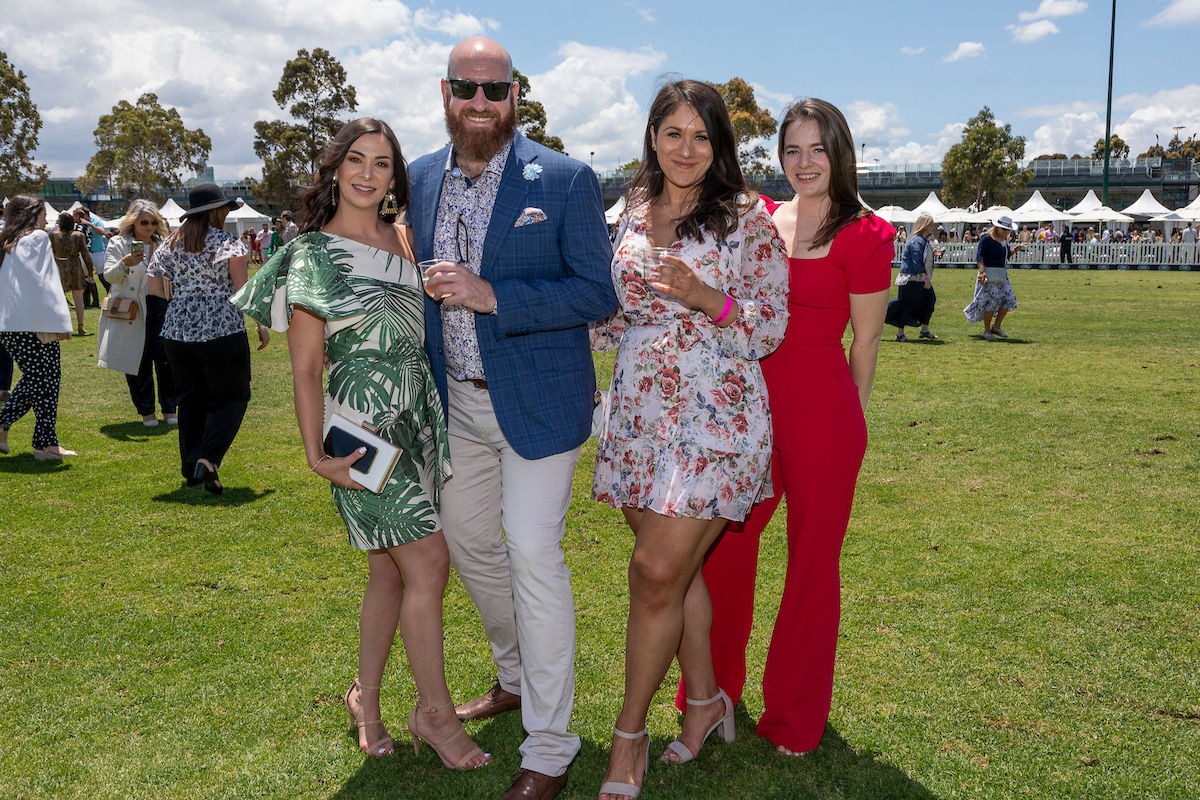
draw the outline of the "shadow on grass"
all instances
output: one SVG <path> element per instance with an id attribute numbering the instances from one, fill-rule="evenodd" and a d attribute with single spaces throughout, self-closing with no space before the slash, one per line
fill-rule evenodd
<path id="1" fill-rule="evenodd" d="M 148 427 L 144 425 L 139 420 L 119 423 L 111 423 L 100 427 L 99 432 L 110 439 L 121 442 L 142 442 L 158 436 L 176 432 L 178 427 L 161 422 L 158 426 Z"/>
<path id="2" fill-rule="evenodd" d="M 217 496 L 205 491 L 202 485 L 190 487 L 181 482 L 180 486 L 173 491 L 157 495 L 151 498 L 152 502 L 173 503 L 188 505 L 208 505 L 241 506 L 254 502 L 275 493 L 275 489 L 256 490 L 248 488 L 225 485 L 223 495 Z"/>
<path id="3" fill-rule="evenodd" d="M 664 765 L 657 759 L 674 734 L 651 735 L 651 763 L 643 785 L 646 800 L 722 800 L 729 798 L 792 800 L 799 798 L 853 800 L 935 800 L 934 794 L 896 767 L 886 763 L 875 752 L 854 750 L 832 727 L 828 728 L 819 749 L 809 756 L 793 759 L 778 755 L 769 742 L 754 735 L 754 722 L 739 704 L 737 715 L 738 739 L 727 745 L 714 735 L 696 760 L 686 765 Z M 506 714 L 481 724 L 468 722 L 467 731 L 484 750 L 493 754 L 492 763 L 478 770 L 459 772 L 446 769 L 428 747 L 422 746 L 420 756 L 413 758 L 410 739 L 401 725 L 393 724 L 396 755 L 378 760 L 364 757 L 362 766 L 331 796 L 337 800 L 388 797 L 455 798 L 502 797 L 521 767 L 518 748 L 524 737 L 519 714 Z M 598 742 L 584 738 L 560 800 L 595 799 L 607 767 L 609 741 Z M 357 745 L 357 732 L 347 728 L 348 746 Z"/>
<path id="4" fill-rule="evenodd" d="M 832 726 L 828 726 L 817 752 L 799 758 L 795 767 L 787 770 L 792 780 L 774 780 L 771 785 L 756 793 L 755 797 L 782 800 L 786 798 L 848 798 L 852 800 L 935 800 L 936 796 L 931 791 L 897 767 L 886 762 L 880 754 L 868 749 L 856 750 Z M 789 760 L 789 757 L 777 755 L 766 740 L 758 740 L 770 750 L 763 758 Z"/>
<path id="5" fill-rule="evenodd" d="M 70 457 L 60 460 L 46 461 L 40 461 L 34 458 L 31 449 L 22 452 L 14 448 L 10 455 L 0 455 L 0 473 L 17 474 L 38 474 L 63 471 L 67 471 L 72 465 L 72 458 L 77 460 L 78 456 Z M 10 436 L 10 449 L 12 446 L 12 441 Z"/>
<path id="6" fill-rule="evenodd" d="M 1034 340 L 1024 339 L 1010 335 L 1006 338 L 997 337 L 992 341 L 987 343 L 1000 345 L 1004 344 L 1017 345 L 1023 345 L 1034 344 Z M 982 343 L 986 341 L 981 333 L 976 334 L 971 334 L 971 338 Z"/>

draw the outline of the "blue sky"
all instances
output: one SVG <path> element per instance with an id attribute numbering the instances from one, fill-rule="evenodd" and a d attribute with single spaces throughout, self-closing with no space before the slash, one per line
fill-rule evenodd
<path id="1" fill-rule="evenodd" d="M 967 120 L 985 105 L 1028 141 L 1027 156 L 1056 152 L 1087 154 L 1103 134 L 1111 0 L 1027 0 L 1004 4 L 973 2 L 714 3 L 707 0 L 614 0 L 610 2 L 397 2 L 393 0 L 262 0 L 211 0 L 171 10 L 174 3 L 108 0 L 99 20 L 95 4 L 63 0 L 0 12 L 0 49 L 25 74 L 44 123 L 36 156 L 60 176 L 76 175 L 92 154 L 95 122 L 118 102 L 151 91 L 178 110 L 189 128 L 202 127 L 214 142 L 210 160 L 220 181 L 260 174 L 252 149 L 254 121 L 282 116 L 271 97 L 285 63 L 300 48 L 325 47 L 341 60 L 358 92 L 360 114 L 382 117 L 395 128 L 410 160 L 445 143 L 438 84 L 450 47 L 464 36 L 483 33 L 505 44 L 548 112 L 550 133 L 561 136 L 569 152 L 603 172 L 638 156 L 646 111 L 657 84 L 666 74 L 721 82 L 738 75 L 754 85 L 760 104 L 777 113 L 790 99 L 817 95 L 842 107 L 869 163 L 939 162 Z M 1194 60 L 1200 35 L 1200 0 L 1118 0 L 1113 127 L 1137 153 L 1175 133 L 1200 135 L 1200 69 Z"/>

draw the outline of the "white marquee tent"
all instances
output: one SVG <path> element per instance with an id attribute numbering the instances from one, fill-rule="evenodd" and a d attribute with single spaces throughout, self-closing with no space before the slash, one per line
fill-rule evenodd
<path id="1" fill-rule="evenodd" d="M 187 211 L 172 199 L 171 197 L 159 209 L 160 214 L 172 229 L 177 228 L 180 224 L 180 217 Z"/>
<path id="2" fill-rule="evenodd" d="M 971 223 L 979 221 L 976 213 L 960 207 L 954 207 L 934 217 L 935 223 L 942 224 L 956 224 Z"/>
<path id="3" fill-rule="evenodd" d="M 1169 240 L 1175 229 L 1181 227 L 1187 227 L 1200 220 L 1200 209 L 1192 210 L 1182 208 L 1172 212 L 1152 218 L 1152 221 L 1162 223 L 1164 236 Z"/>
<path id="4" fill-rule="evenodd" d="M 1133 221 L 1133 217 L 1124 214 L 1116 211 L 1106 206 L 1101 206 L 1095 209 L 1074 215 L 1073 222 L 1086 223 L 1128 223 Z"/>
<path id="5" fill-rule="evenodd" d="M 908 225 L 914 222 L 919 215 L 916 212 L 907 210 L 900 206 L 896 205 L 886 205 L 874 210 L 875 215 L 888 222 L 893 225 Z"/>
<path id="6" fill-rule="evenodd" d="M 1152 195 L 1151 190 L 1147 188 L 1135 202 L 1120 211 L 1122 213 L 1139 220 L 1146 220 L 1163 214 L 1170 213 L 1171 209 L 1167 208 Z"/>
<path id="7" fill-rule="evenodd" d="M 1039 190 L 1035 190 L 1033 194 L 1027 201 L 1012 212 L 1012 219 L 1017 223 L 1040 222 L 1059 222 L 1071 219 L 1071 215 L 1055 208 L 1045 200 Z"/>
<path id="8" fill-rule="evenodd" d="M 949 210 L 937 196 L 932 190 L 923 202 L 913 209 L 914 217 L 919 215 L 923 212 L 927 212 L 936 219 L 942 214 Z"/>
<path id="9" fill-rule="evenodd" d="M 244 204 L 240 207 L 231 210 L 226 218 L 224 226 L 225 230 L 240 236 L 246 229 L 258 230 L 263 222 L 270 222 L 270 217 L 254 209 L 248 204 Z"/>
<path id="10" fill-rule="evenodd" d="M 608 225 L 616 225 L 626 205 L 625 197 L 621 196 L 605 213 L 605 220 Z"/>
<path id="11" fill-rule="evenodd" d="M 1086 195 L 1074 206 L 1066 211 L 1073 216 L 1083 213 L 1090 212 L 1103 207 L 1103 204 L 1099 198 L 1092 189 L 1089 189 Z"/>

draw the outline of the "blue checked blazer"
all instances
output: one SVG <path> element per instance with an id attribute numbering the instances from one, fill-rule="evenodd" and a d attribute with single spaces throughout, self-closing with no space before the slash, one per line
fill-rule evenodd
<path id="1" fill-rule="evenodd" d="M 476 314 L 476 331 L 490 396 L 500 428 L 515 451 L 527 460 L 547 457 L 580 446 L 590 433 L 596 384 L 587 324 L 610 316 L 618 306 L 610 274 L 611 251 L 598 181 L 588 166 L 531 141 L 517 133 L 507 160 L 483 247 L 481 276 L 492 285 L 497 301 L 497 315 Z M 413 230 L 417 260 L 433 259 L 436 217 L 449 147 L 414 161 L 409 169 L 411 196 L 407 218 Z M 443 405 L 448 401 L 440 306 L 426 297 L 425 344 Z M 546 221 L 515 226 L 526 208 L 541 209 Z M 543 167 L 536 180 L 526 180 L 522 173 L 529 162 Z"/>

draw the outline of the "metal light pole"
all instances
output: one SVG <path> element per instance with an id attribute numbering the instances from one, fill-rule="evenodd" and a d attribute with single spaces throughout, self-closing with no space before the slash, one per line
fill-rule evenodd
<path id="1" fill-rule="evenodd" d="M 1106 123 L 1104 145 L 1104 167 L 1102 189 L 1102 203 L 1108 206 L 1108 195 L 1111 137 L 1112 93 L 1114 55 L 1115 41 L 1115 26 L 1116 0 L 1112 0 L 1111 26 L 1110 33 L 1110 52 L 1107 91 Z"/>

